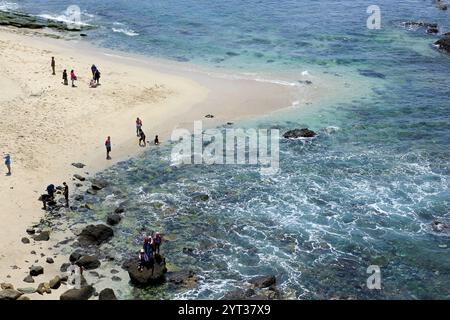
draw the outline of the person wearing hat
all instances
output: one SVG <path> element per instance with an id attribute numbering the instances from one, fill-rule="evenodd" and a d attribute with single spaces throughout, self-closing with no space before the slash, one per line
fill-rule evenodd
<path id="1" fill-rule="evenodd" d="M 141 271 L 143 270 L 144 266 L 146 266 L 148 262 L 148 257 L 145 252 L 144 249 L 141 249 L 139 255 L 139 261 L 138 270 Z"/>

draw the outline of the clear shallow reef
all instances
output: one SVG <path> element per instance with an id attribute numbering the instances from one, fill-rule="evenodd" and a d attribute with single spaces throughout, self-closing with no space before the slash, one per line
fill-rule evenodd
<path id="1" fill-rule="evenodd" d="M 120 1 L 98 2 L 80 1 L 84 14 L 101 27 L 89 32 L 90 40 L 102 46 L 199 64 L 234 72 L 277 74 L 291 79 L 306 69 L 318 77 L 322 71 L 350 79 L 360 78 L 370 93 L 359 97 L 288 109 L 282 112 L 235 124 L 234 127 L 278 128 L 282 131 L 299 127 L 308 127 L 320 133 L 314 140 L 280 141 L 280 174 L 270 177 L 261 177 L 257 166 L 169 166 L 170 146 L 149 149 L 146 154 L 117 165 L 99 174 L 114 182 L 114 194 L 101 197 L 94 210 L 74 216 L 71 223 L 104 221 L 106 213 L 126 199 L 127 203 L 125 218 L 116 228 L 114 247 L 118 255 L 125 255 L 139 247 L 143 233 L 158 230 L 167 234 L 169 240 L 162 248 L 172 268 L 191 266 L 200 277 L 199 286 L 193 290 L 174 292 L 168 287 L 147 290 L 133 290 L 125 295 L 146 298 L 219 298 L 246 279 L 262 274 L 274 273 L 285 298 L 320 299 L 328 298 L 427 299 L 450 298 L 450 238 L 434 233 L 430 225 L 434 219 L 450 219 L 450 79 L 450 57 L 435 50 L 431 45 L 438 38 L 421 30 L 406 30 L 401 21 L 424 20 L 439 23 L 441 31 L 449 31 L 449 13 L 436 10 L 431 1 L 379 1 L 382 12 L 382 30 L 373 32 L 365 28 L 367 1 L 330 1 L 301 1 L 156 1 L 140 3 Z M 23 10 L 36 14 L 61 12 L 68 5 L 62 1 L 49 1 L 38 7 L 31 1 L 17 1 Z M 383 291 L 375 292 L 365 289 L 367 267 L 372 264 L 381 265 Z M 135 35 L 111 31 L 115 23 L 124 23 Z M 199 192 L 209 194 L 209 201 L 192 201 L 193 196 Z M 193 248 L 190 254 L 183 253 L 183 248 Z"/>

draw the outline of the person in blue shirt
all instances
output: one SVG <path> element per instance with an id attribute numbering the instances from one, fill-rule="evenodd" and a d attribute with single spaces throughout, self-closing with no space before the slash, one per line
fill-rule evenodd
<path id="1" fill-rule="evenodd" d="M 7 168 L 8 171 L 6 175 L 10 176 L 11 174 L 11 158 L 9 154 L 6 154 L 4 158 L 5 160 L 5 164 Z"/>

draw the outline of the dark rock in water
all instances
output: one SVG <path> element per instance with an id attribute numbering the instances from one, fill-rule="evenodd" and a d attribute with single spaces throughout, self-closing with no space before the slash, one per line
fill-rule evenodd
<path id="1" fill-rule="evenodd" d="M 113 281 L 118 282 L 122 280 L 121 278 L 117 276 L 114 276 L 110 279 Z"/>
<path id="2" fill-rule="evenodd" d="M 88 35 L 84 33 L 80 33 L 81 38 L 82 37 L 86 37 Z"/>
<path id="3" fill-rule="evenodd" d="M 304 128 L 300 129 L 296 129 L 288 131 L 287 132 L 283 134 L 283 137 L 287 139 L 293 139 L 297 138 L 306 137 L 308 138 L 316 136 L 316 134 L 314 131 L 310 130 L 307 128 Z"/>
<path id="4" fill-rule="evenodd" d="M 41 266 L 31 266 L 30 269 L 30 275 L 33 276 L 37 276 L 44 273 L 44 268 Z"/>
<path id="5" fill-rule="evenodd" d="M 239 56 L 239 53 L 237 53 L 229 51 L 230 52 L 226 52 L 226 55 L 231 57 L 238 56 Z"/>
<path id="6" fill-rule="evenodd" d="M 21 292 L 13 289 L 6 289 L 1 291 L 0 292 L 0 300 L 17 300 L 22 294 Z"/>
<path id="7" fill-rule="evenodd" d="M 208 201 L 209 199 L 209 195 L 205 194 L 194 194 L 192 199 L 195 201 Z"/>
<path id="8" fill-rule="evenodd" d="M 109 213 L 107 217 L 107 224 L 108 224 L 112 226 L 116 225 L 121 221 L 122 217 L 118 214 L 114 213 Z"/>
<path id="9" fill-rule="evenodd" d="M 42 232 L 32 238 L 36 241 L 48 241 L 50 238 L 50 232 L 48 231 L 42 231 Z"/>
<path id="10" fill-rule="evenodd" d="M 76 195 L 74 198 L 74 200 L 79 201 L 80 201 L 80 202 L 84 200 L 84 196 L 82 195 Z"/>
<path id="11" fill-rule="evenodd" d="M 117 300 L 117 299 L 113 290 L 109 288 L 106 288 L 102 290 L 99 295 L 99 300 Z"/>
<path id="12" fill-rule="evenodd" d="M 29 283 L 33 283 L 35 282 L 33 277 L 31 275 L 27 275 L 23 280 L 24 282 Z"/>
<path id="13" fill-rule="evenodd" d="M 450 225 L 445 223 L 441 221 L 436 220 L 432 222 L 432 229 L 436 232 L 441 233 L 450 234 Z"/>
<path id="14" fill-rule="evenodd" d="M 308 80 L 302 81 L 304 80 L 298 80 L 299 83 L 310 85 L 312 84 L 312 81 Z"/>
<path id="15" fill-rule="evenodd" d="M 76 262 L 76 266 L 77 265 L 84 268 L 86 270 L 92 270 L 98 268 L 101 264 L 101 262 L 94 256 L 83 256 Z"/>
<path id="16" fill-rule="evenodd" d="M 106 180 L 102 179 L 92 179 L 91 183 L 92 189 L 96 190 L 100 190 L 107 187 L 109 184 Z"/>
<path id="17" fill-rule="evenodd" d="M 63 263 L 60 268 L 60 271 L 63 272 L 67 272 L 67 270 L 71 265 L 71 263 Z"/>
<path id="18" fill-rule="evenodd" d="M 172 272 L 168 272 L 166 277 L 168 282 L 173 284 L 177 286 L 181 286 L 187 288 L 192 288 L 196 286 L 198 281 L 198 278 L 192 270 L 182 270 L 184 271 Z"/>
<path id="19" fill-rule="evenodd" d="M 125 210 L 125 208 L 124 208 L 120 206 L 121 207 L 119 207 L 114 210 L 114 214 L 115 213 L 119 214 L 124 212 Z"/>
<path id="20" fill-rule="evenodd" d="M 86 190 L 86 193 L 93 195 L 96 195 L 97 194 L 97 190 L 95 190 L 91 188 L 90 188 Z"/>
<path id="21" fill-rule="evenodd" d="M 87 300 L 94 294 L 95 290 L 93 286 L 87 286 L 80 289 L 71 289 L 65 292 L 60 296 L 60 300 Z"/>
<path id="22" fill-rule="evenodd" d="M 21 240 L 21 242 L 25 244 L 29 244 L 30 242 L 30 241 L 27 237 L 23 237 Z"/>
<path id="23" fill-rule="evenodd" d="M 71 262 L 75 262 L 79 260 L 84 254 L 85 253 L 83 253 L 78 250 L 74 252 L 69 256 L 69 261 Z"/>
<path id="24" fill-rule="evenodd" d="M 51 289 L 58 289 L 60 287 L 61 283 L 61 278 L 59 276 L 55 276 L 51 281 L 50 279 L 49 285 Z"/>
<path id="25" fill-rule="evenodd" d="M 226 300 L 245 300 L 250 298 L 256 294 L 257 293 L 253 290 L 255 289 L 245 289 L 247 290 L 241 289 L 236 289 L 225 294 L 225 296 L 221 299 Z"/>
<path id="26" fill-rule="evenodd" d="M 439 33 L 439 29 L 436 27 L 432 27 L 428 26 L 427 29 L 427 33 L 431 34 L 435 34 Z"/>
<path id="27" fill-rule="evenodd" d="M 435 46 L 436 44 L 439 48 L 439 49 L 447 51 L 449 54 L 450 52 L 450 36 L 447 36 L 435 42 Z"/>
<path id="28" fill-rule="evenodd" d="M 78 240 L 81 244 L 88 245 L 94 244 L 95 245 L 100 245 L 105 242 L 109 241 L 114 235 L 113 229 L 105 225 L 101 224 L 99 225 L 90 225 L 83 229 L 81 233 L 78 238 Z"/>
<path id="29" fill-rule="evenodd" d="M 86 179 L 86 178 L 78 174 L 74 174 L 73 176 L 75 176 L 73 177 L 80 181 L 85 181 Z"/>
<path id="30" fill-rule="evenodd" d="M 407 27 L 420 28 L 420 27 L 431 28 L 436 28 L 438 27 L 437 23 L 432 23 L 421 21 L 408 21 L 403 23 L 403 25 Z"/>
<path id="31" fill-rule="evenodd" d="M 260 276 L 250 279 L 248 282 L 254 286 L 256 288 L 264 288 L 269 287 L 276 284 L 276 277 L 272 275 L 268 276 Z"/>
<path id="32" fill-rule="evenodd" d="M 84 165 L 86 164 L 80 163 L 72 163 L 71 165 L 77 168 L 81 168 L 80 169 L 86 166 Z"/>
<path id="33" fill-rule="evenodd" d="M 381 79 L 385 79 L 387 77 L 383 74 L 372 70 L 366 69 L 358 69 L 359 74 L 360 74 L 366 77 L 377 78 Z"/>
<path id="34" fill-rule="evenodd" d="M 210 114 L 208 114 L 204 116 L 206 117 L 204 118 L 214 118 L 214 115 Z"/>
<path id="35" fill-rule="evenodd" d="M 47 257 L 46 260 L 47 263 L 51 264 L 55 263 L 54 262 L 53 258 L 49 257 Z"/>
<path id="36" fill-rule="evenodd" d="M 148 265 L 144 267 L 142 271 L 138 271 L 139 262 L 136 258 L 128 261 L 124 264 L 124 268 L 127 270 L 132 284 L 138 287 L 144 287 L 148 286 L 162 284 L 165 280 L 165 274 L 167 271 L 164 258 L 158 255 L 150 261 Z"/>

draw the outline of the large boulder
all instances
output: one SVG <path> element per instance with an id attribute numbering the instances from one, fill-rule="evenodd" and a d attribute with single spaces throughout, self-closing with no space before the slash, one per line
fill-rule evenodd
<path id="1" fill-rule="evenodd" d="M 117 298 L 113 290 L 109 288 L 105 288 L 107 289 L 103 289 L 99 294 L 99 300 L 117 300 Z"/>
<path id="2" fill-rule="evenodd" d="M 61 283 L 61 278 L 59 276 L 55 276 L 52 280 L 49 281 L 49 285 L 51 289 L 58 289 L 60 287 Z"/>
<path id="3" fill-rule="evenodd" d="M 91 256 L 85 255 L 87 256 L 83 256 L 75 263 L 79 266 L 85 269 L 86 270 L 92 270 L 98 268 L 101 264 L 101 262 L 95 256 Z"/>
<path id="4" fill-rule="evenodd" d="M 310 138 L 316 136 L 316 134 L 314 131 L 310 130 L 307 128 L 301 128 L 303 129 L 298 129 L 290 130 L 283 134 L 283 137 L 287 139 L 307 138 Z"/>
<path id="5" fill-rule="evenodd" d="M 77 240 L 82 244 L 89 245 L 100 245 L 105 242 L 109 241 L 114 235 L 113 230 L 109 227 L 100 223 L 99 225 L 89 225 L 85 228 L 82 231 Z"/>
<path id="6" fill-rule="evenodd" d="M 71 289 L 65 292 L 60 296 L 60 300 L 87 300 L 94 294 L 95 290 L 93 286 L 88 286 L 78 289 Z"/>
<path id="7" fill-rule="evenodd" d="M 139 261 L 136 259 L 128 260 L 124 265 L 125 270 L 127 270 L 132 284 L 138 287 L 143 287 L 160 284 L 165 281 L 165 274 L 167 271 L 165 260 L 162 256 L 158 255 L 148 263 L 149 264 L 142 269 L 144 270 L 138 270 L 139 265 Z"/>
<path id="8" fill-rule="evenodd" d="M 0 291 L 0 300 L 15 300 L 19 298 L 23 293 L 19 291 L 12 289 L 7 289 Z"/>
<path id="9" fill-rule="evenodd" d="M 276 278 L 274 275 L 271 275 L 267 276 L 261 276 L 255 277 L 251 279 L 248 281 L 253 287 L 258 288 L 264 288 L 269 287 L 276 284 Z"/>

